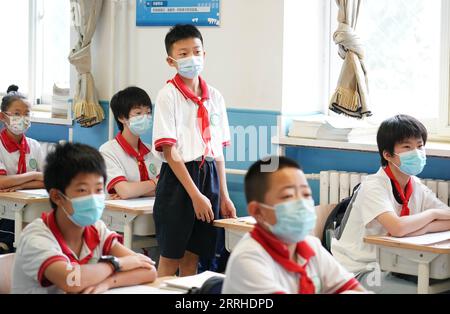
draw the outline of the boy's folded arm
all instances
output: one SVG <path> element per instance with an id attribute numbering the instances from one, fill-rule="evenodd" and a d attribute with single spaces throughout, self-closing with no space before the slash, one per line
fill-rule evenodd
<path id="1" fill-rule="evenodd" d="M 133 182 L 123 181 L 118 183 L 114 186 L 115 192 L 119 195 L 121 199 L 128 199 L 135 198 L 143 196 L 150 196 L 154 195 L 155 187 L 156 189 L 156 185 L 153 181 Z"/>
<path id="2" fill-rule="evenodd" d="M 386 229 L 389 234 L 395 237 L 403 237 L 407 235 L 418 231 L 436 219 L 435 210 L 428 210 L 423 212 L 412 215 L 400 217 L 396 214 L 392 212 L 386 212 L 381 214 L 376 218 L 381 225 Z"/>
<path id="3" fill-rule="evenodd" d="M 34 181 L 40 181 L 41 174 L 37 172 L 30 172 L 22 174 L 14 175 L 0 176 L 0 190 L 23 185 L 23 184 Z"/>
<path id="4" fill-rule="evenodd" d="M 423 235 L 429 233 L 439 232 L 446 231 L 450 230 L 450 220 L 435 220 L 419 230 L 415 232 L 405 235 L 409 237 L 412 236 L 418 236 Z"/>
<path id="5" fill-rule="evenodd" d="M 57 261 L 48 266 L 44 274 L 45 278 L 60 289 L 68 293 L 78 293 L 91 286 L 99 284 L 113 274 L 114 271 L 112 266 L 106 263 L 88 264 L 69 268 L 67 262 L 63 261 Z"/>

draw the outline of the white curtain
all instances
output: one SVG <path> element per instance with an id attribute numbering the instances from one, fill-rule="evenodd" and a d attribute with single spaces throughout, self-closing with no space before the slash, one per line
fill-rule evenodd
<path id="1" fill-rule="evenodd" d="M 71 0 L 72 20 L 78 36 L 78 42 L 72 50 L 69 57 L 70 63 L 75 66 L 78 73 L 78 78 L 76 91 L 74 96 L 73 105 L 74 117 L 79 124 L 83 127 L 91 127 L 99 123 L 104 120 L 104 112 L 98 101 L 98 97 L 91 71 L 91 44 L 104 0 Z"/>
<path id="2" fill-rule="evenodd" d="M 355 31 L 359 14 L 360 6 L 363 0 L 335 0 L 339 8 L 338 19 L 339 25 L 333 37 L 334 41 L 339 47 L 339 55 L 344 61 L 336 90 L 331 99 L 329 109 L 340 114 L 344 114 L 351 117 L 360 118 L 371 116 L 367 73 L 364 64 L 364 48 L 358 36 Z"/>

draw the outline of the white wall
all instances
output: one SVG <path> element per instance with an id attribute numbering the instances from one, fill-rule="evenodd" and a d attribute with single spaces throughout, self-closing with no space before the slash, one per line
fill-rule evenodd
<path id="1" fill-rule="evenodd" d="M 284 0 L 221 0 L 221 26 L 217 28 L 204 27 L 200 29 L 204 37 L 207 62 L 204 76 L 210 84 L 218 88 L 223 93 L 229 108 L 239 108 L 281 111 L 282 103 L 283 55 L 283 30 Z M 125 35 L 116 34 L 116 64 L 120 64 L 119 60 L 127 60 L 116 73 L 117 86 L 137 85 L 147 90 L 154 101 L 158 91 L 174 73 L 167 65 L 165 61 L 166 56 L 164 44 L 164 38 L 169 28 L 163 27 L 135 27 L 135 0 L 128 0 L 128 12 L 121 17 L 120 8 L 117 19 L 117 32 L 124 30 L 123 25 L 128 25 Z M 93 48 L 93 72 L 101 100 L 108 100 L 111 96 L 111 81 L 112 77 L 111 62 L 111 0 L 106 0 L 94 39 Z"/>

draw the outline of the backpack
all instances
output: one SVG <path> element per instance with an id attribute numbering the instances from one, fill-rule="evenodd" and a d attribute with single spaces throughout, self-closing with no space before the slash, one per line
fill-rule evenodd
<path id="1" fill-rule="evenodd" d="M 324 227 L 323 231 L 322 244 L 327 250 L 331 252 L 331 242 L 332 238 L 340 239 L 340 235 L 341 236 L 351 211 L 353 201 L 356 196 L 360 186 L 360 183 L 353 188 L 352 195 L 341 200 L 331 212 L 326 221 Z"/>
<path id="2" fill-rule="evenodd" d="M 200 288 L 195 287 L 188 290 L 187 294 L 221 294 L 224 278 L 219 276 L 215 276 L 206 280 Z"/>

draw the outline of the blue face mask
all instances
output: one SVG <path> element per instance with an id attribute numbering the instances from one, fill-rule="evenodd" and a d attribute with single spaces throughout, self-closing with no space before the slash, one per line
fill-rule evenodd
<path id="1" fill-rule="evenodd" d="M 303 241 L 307 235 L 309 235 L 315 226 L 317 218 L 314 205 L 314 201 L 311 199 L 301 199 L 299 200 L 291 201 L 275 205 L 274 207 L 263 204 L 260 204 L 275 211 L 276 219 L 275 225 L 266 224 L 270 231 L 281 240 L 287 243 L 297 243 Z"/>
<path id="2" fill-rule="evenodd" d="M 141 115 L 133 117 L 129 119 L 129 126 L 130 130 L 133 134 L 137 136 L 141 136 L 148 132 L 152 129 L 152 120 L 150 115 L 148 114 L 143 114 L 145 115 Z"/>
<path id="3" fill-rule="evenodd" d="M 426 164 L 426 154 L 424 150 L 416 149 L 398 154 L 395 155 L 399 156 L 401 164 L 398 166 L 393 163 L 399 170 L 408 175 L 413 176 L 420 174 L 423 170 Z"/>
<path id="4" fill-rule="evenodd" d="M 70 216 L 63 206 L 64 213 L 65 212 L 70 220 L 76 225 L 80 227 L 86 227 L 94 224 L 101 218 L 103 211 L 105 207 L 105 194 L 93 194 L 86 196 L 70 199 L 68 197 L 61 193 L 62 196 L 71 202 L 74 213 Z"/>
<path id="5" fill-rule="evenodd" d="M 193 57 L 189 57 L 181 59 L 176 60 L 170 57 L 173 60 L 178 64 L 178 73 L 182 76 L 189 79 L 193 79 L 199 75 L 203 70 L 204 66 L 204 61 L 203 56 L 191 56 Z"/>

